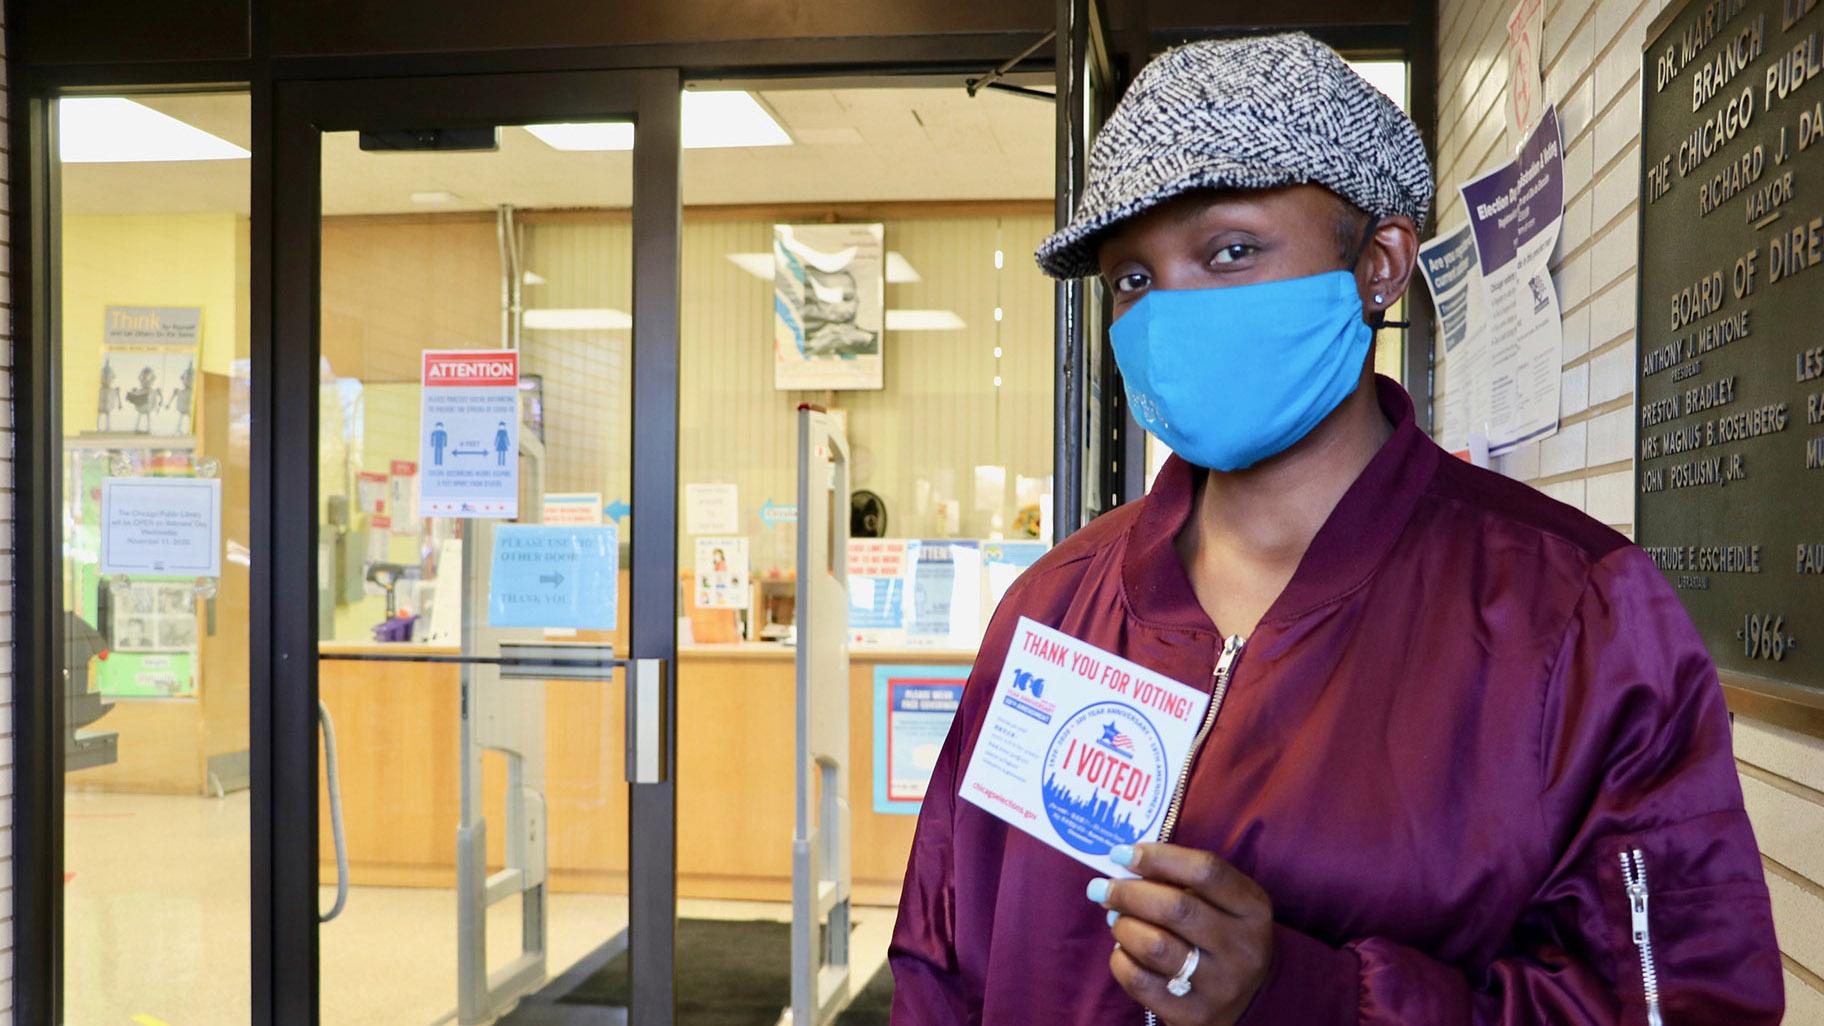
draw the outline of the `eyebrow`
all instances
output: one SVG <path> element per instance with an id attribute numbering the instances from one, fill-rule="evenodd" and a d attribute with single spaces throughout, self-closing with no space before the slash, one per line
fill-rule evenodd
<path id="1" fill-rule="evenodd" d="M 1220 190 L 1213 192 L 1201 192 L 1189 194 L 1198 198 L 1198 202 L 1181 203 L 1180 208 L 1173 212 L 1174 223 L 1183 224 L 1199 219 L 1214 207 L 1225 204 L 1232 198 L 1233 190 Z"/>
<path id="2" fill-rule="evenodd" d="M 1173 220 L 1175 224 L 1183 225 L 1198 221 L 1215 203 L 1207 200 L 1201 202 L 1184 204 L 1177 210 L 1173 212 Z"/>

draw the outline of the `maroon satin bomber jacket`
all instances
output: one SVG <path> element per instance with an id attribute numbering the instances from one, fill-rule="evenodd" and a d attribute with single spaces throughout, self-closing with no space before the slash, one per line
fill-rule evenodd
<path id="1" fill-rule="evenodd" d="M 1242 1024 L 1646 1024 L 1650 967 L 1665 1026 L 1777 1024 L 1783 1011 L 1782 973 L 1758 850 L 1741 802 L 1724 701 L 1711 660 L 1675 595 L 1648 557 L 1623 537 L 1531 488 L 1449 457 L 1417 428 L 1407 394 L 1382 378 L 1379 399 L 1396 430 L 1344 496 L 1241 654 L 1213 731 L 1196 757 L 1174 842 L 1213 851 L 1259 882 L 1275 904 L 1275 961 Z M 1207 691 L 1222 638 L 1198 602 L 1172 543 L 1190 514 L 1200 471 L 1173 457 L 1146 498 L 1103 515 L 1048 554 L 1014 585 L 994 615 L 921 810 L 891 949 L 894 1026 L 1138 1026 L 1145 1016 L 1107 970 L 1112 941 L 1102 910 L 1083 896 L 1093 872 L 956 796 L 1018 618 L 1024 615 Z M 1637 851 L 1647 887 L 1650 960 L 1636 947 L 1623 861 Z"/>

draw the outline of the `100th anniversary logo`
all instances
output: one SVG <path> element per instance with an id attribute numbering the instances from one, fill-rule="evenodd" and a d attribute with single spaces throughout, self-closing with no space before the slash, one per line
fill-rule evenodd
<path id="1" fill-rule="evenodd" d="M 1125 703 L 1106 701 L 1084 707 L 1066 721 L 1054 737 L 1045 758 L 1042 797 L 1049 820 L 1065 842 L 1088 855 L 1105 855 L 1117 844 L 1131 844 L 1148 833 L 1161 814 L 1166 801 L 1166 756 L 1162 739 L 1146 717 Z"/>

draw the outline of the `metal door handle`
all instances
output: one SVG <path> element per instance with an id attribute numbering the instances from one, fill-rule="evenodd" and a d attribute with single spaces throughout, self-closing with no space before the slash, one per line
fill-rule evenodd
<path id="1" fill-rule="evenodd" d="M 664 746 L 667 734 L 665 719 L 667 693 L 665 661 L 660 659 L 635 659 L 630 661 L 626 694 L 626 778 L 629 783 L 640 784 L 663 783 L 667 778 L 668 754 Z"/>
<path id="2" fill-rule="evenodd" d="M 324 737 L 327 784 L 331 814 L 332 832 L 337 865 L 337 891 L 335 903 L 328 912 L 319 914 L 319 923 L 328 923 L 339 915 L 347 902 L 349 876 L 347 850 L 343 826 L 339 781 L 337 749 L 332 719 L 326 705 L 319 699 L 318 714 Z"/>

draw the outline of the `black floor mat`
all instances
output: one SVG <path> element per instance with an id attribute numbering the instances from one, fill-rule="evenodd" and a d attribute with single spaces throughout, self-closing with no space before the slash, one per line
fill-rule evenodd
<path id="1" fill-rule="evenodd" d="M 675 967 L 679 1026 L 773 1026 L 790 1002 L 790 926 L 785 923 L 766 921 L 730 921 L 686 919 L 678 922 Z M 538 996 L 560 1005 L 624 1009 L 629 1003 L 629 957 L 623 950 L 565 993 Z M 891 974 L 884 965 L 859 991 L 850 1006 L 837 1020 L 839 1026 L 887 1026 L 892 996 Z"/>
<path id="2" fill-rule="evenodd" d="M 854 998 L 849 1006 L 837 1019 L 838 1026 L 888 1026 L 894 990 L 893 981 L 889 967 L 883 964 Z"/>

